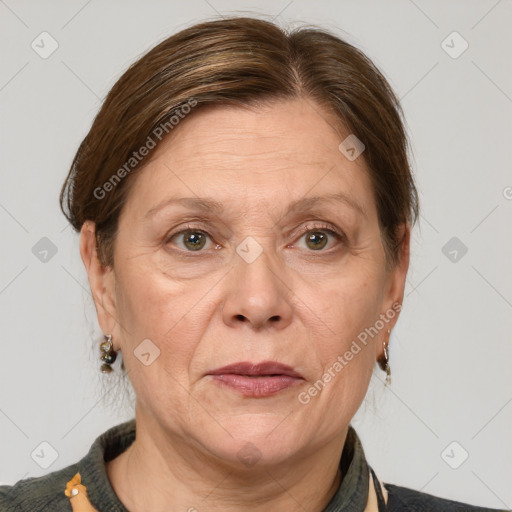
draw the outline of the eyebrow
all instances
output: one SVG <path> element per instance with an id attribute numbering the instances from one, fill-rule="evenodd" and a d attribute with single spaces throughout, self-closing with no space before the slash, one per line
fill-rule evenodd
<path id="1" fill-rule="evenodd" d="M 324 202 L 344 203 L 348 206 L 364 216 L 367 217 L 367 211 L 361 204 L 352 197 L 345 193 L 339 192 L 341 193 L 333 193 L 322 196 L 316 196 L 301 198 L 291 203 L 288 209 L 290 211 L 302 212 L 310 210 Z"/>
<path id="2" fill-rule="evenodd" d="M 340 202 L 345 204 L 353 209 L 365 217 L 367 217 L 367 212 L 365 208 L 353 198 L 346 194 L 341 193 L 333 193 L 320 196 L 305 197 L 294 201 L 289 205 L 287 211 L 300 213 L 309 211 L 325 202 Z M 222 203 L 212 198 L 186 197 L 180 198 L 171 198 L 166 200 L 152 208 L 145 214 L 145 218 L 151 217 L 163 209 L 173 205 L 181 205 L 188 208 L 208 212 L 220 213 L 224 208 Z"/>

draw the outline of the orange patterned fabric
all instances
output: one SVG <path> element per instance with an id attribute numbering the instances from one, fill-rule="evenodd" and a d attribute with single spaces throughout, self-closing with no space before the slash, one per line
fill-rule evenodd
<path id="1" fill-rule="evenodd" d="M 70 500 L 71 506 L 73 512 L 98 512 L 97 509 L 92 506 L 87 496 L 87 491 L 85 486 L 81 484 L 81 477 L 80 473 L 76 473 L 71 480 L 68 481 L 64 493 Z"/>

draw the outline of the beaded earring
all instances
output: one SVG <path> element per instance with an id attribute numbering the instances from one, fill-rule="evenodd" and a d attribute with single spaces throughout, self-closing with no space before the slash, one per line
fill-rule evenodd
<path id="1" fill-rule="evenodd" d="M 103 373 L 109 373 L 113 370 L 111 366 L 115 361 L 117 356 L 117 352 L 113 348 L 112 337 L 111 333 L 107 335 L 104 335 L 105 341 L 101 343 L 100 348 L 101 355 L 99 359 L 103 362 L 99 370 Z"/>
<path id="2" fill-rule="evenodd" d="M 383 352 L 383 356 L 379 356 L 378 362 L 381 369 L 386 372 L 386 385 L 391 384 L 391 372 L 389 362 L 389 354 L 388 350 L 390 330 L 388 330 L 388 340 L 384 343 Z"/>

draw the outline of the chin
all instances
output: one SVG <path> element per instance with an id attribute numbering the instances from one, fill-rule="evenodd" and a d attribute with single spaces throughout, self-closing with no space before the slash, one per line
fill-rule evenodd
<path id="1" fill-rule="evenodd" d="M 302 431 L 292 424 L 284 425 L 283 415 L 263 414 L 246 414 L 232 418 L 228 421 L 222 423 L 222 434 L 218 437 L 209 439 L 209 449 L 222 459 L 239 467 L 251 468 L 257 465 L 274 465 L 285 461 L 300 448 L 299 443 L 304 438 L 296 434 Z M 219 433 L 219 429 L 215 430 Z"/>

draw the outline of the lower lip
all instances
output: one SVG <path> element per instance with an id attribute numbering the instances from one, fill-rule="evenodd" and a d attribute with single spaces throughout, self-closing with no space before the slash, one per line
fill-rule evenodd
<path id="1" fill-rule="evenodd" d="M 303 379 L 285 375 L 273 376 L 247 376 L 235 374 L 223 374 L 219 375 L 212 375 L 213 379 L 221 384 L 229 387 L 239 392 L 245 396 L 252 397 L 263 397 L 270 396 L 278 392 L 291 387 L 302 381 Z"/>

